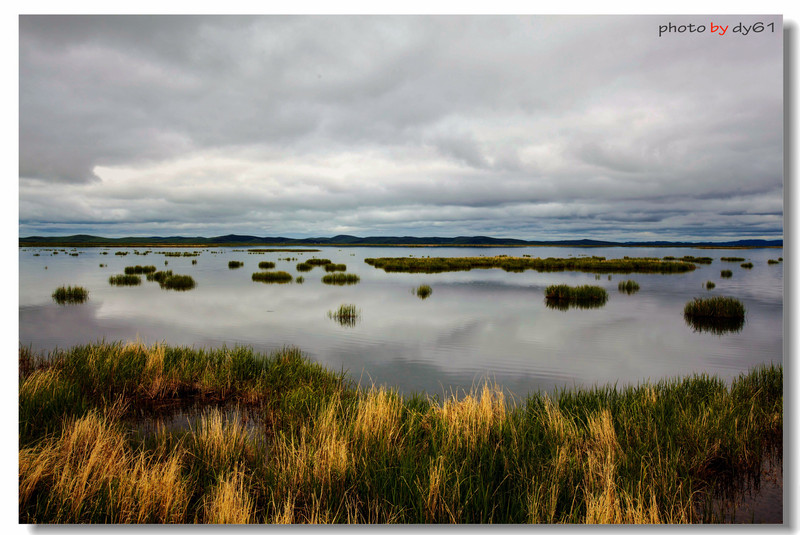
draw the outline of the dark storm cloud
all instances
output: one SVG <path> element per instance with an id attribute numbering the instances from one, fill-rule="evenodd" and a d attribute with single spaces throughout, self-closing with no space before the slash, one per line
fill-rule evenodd
<path id="1" fill-rule="evenodd" d="M 68 228 L 105 234 L 241 233 L 298 235 L 359 234 L 489 234 L 527 238 L 568 237 L 575 233 L 604 238 L 764 235 L 782 235 L 782 63 L 780 34 L 657 36 L 662 17 L 349 17 L 24 16 L 20 18 L 20 234 L 25 235 Z M 696 22 L 704 17 L 668 17 L 674 22 Z M 740 19 L 716 17 L 734 24 Z"/>

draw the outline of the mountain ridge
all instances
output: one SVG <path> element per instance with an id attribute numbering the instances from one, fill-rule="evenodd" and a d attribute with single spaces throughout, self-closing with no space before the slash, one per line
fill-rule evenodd
<path id="1" fill-rule="evenodd" d="M 330 237 L 297 238 L 275 237 L 262 237 L 232 234 L 213 237 L 204 237 L 200 236 L 136 237 L 108 238 L 86 234 L 78 234 L 66 236 L 31 236 L 19 238 L 19 246 L 171 246 L 222 246 L 293 245 L 338 246 L 531 246 L 634 247 L 783 247 L 783 239 L 768 240 L 758 239 L 745 239 L 722 242 L 704 241 L 633 241 L 621 242 L 602 240 L 581 239 L 565 240 L 526 240 L 510 238 L 496 238 L 485 236 L 427 237 L 401 236 L 376 236 L 360 237 L 343 234 Z"/>

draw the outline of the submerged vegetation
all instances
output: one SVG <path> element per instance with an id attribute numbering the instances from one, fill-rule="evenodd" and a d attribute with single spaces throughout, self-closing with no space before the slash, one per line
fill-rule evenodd
<path id="1" fill-rule="evenodd" d="M 120 275 L 114 275 L 109 278 L 109 282 L 111 285 L 126 286 L 141 285 L 141 279 L 138 275 L 126 274 L 122 274 Z"/>
<path id="2" fill-rule="evenodd" d="M 20 348 L 18 511 L 20 523 L 686 523 L 708 520 L 695 506 L 713 493 L 719 481 L 755 475 L 772 447 L 781 455 L 783 432 L 783 368 L 779 365 L 757 367 L 728 384 L 720 378 L 701 375 L 624 387 L 577 388 L 515 399 L 488 383 L 468 394 L 437 399 L 421 395 L 403 396 L 382 387 L 359 388 L 343 375 L 328 371 L 290 347 L 265 356 L 243 347 L 207 350 L 155 345 L 103 343 L 60 350 L 39 358 Z M 161 427 L 148 436 L 137 431 L 132 417 L 142 409 L 200 401 L 205 408 L 188 431 Z M 230 405 L 248 408 L 248 424 Z"/>
<path id="3" fill-rule="evenodd" d="M 351 327 L 355 326 L 360 317 L 360 310 L 358 310 L 354 304 L 343 304 L 333 311 L 328 311 L 328 317 L 333 319 L 341 325 Z"/>
<path id="4" fill-rule="evenodd" d="M 421 299 L 425 299 L 432 294 L 432 289 L 430 285 L 424 284 L 417 287 L 415 291 L 416 295 Z"/>
<path id="5" fill-rule="evenodd" d="M 335 273 L 333 274 L 329 274 L 322 277 L 322 282 L 326 284 L 344 285 L 357 284 L 360 280 L 360 276 L 350 273 Z"/>
<path id="6" fill-rule="evenodd" d="M 287 283 L 291 282 L 293 278 L 292 275 L 284 271 L 265 271 L 253 273 L 251 277 L 253 281 L 268 283 Z"/>
<path id="7" fill-rule="evenodd" d="M 709 298 L 696 298 L 685 305 L 684 312 L 685 321 L 697 331 L 706 331 L 718 334 L 723 334 L 729 332 L 737 332 L 742 329 L 745 319 L 745 307 L 739 300 L 731 297 L 717 296 Z"/>
<path id="8" fill-rule="evenodd" d="M 668 261 L 650 258 L 639 258 L 605 259 L 604 257 L 546 258 L 511 257 L 504 255 L 492 257 L 456 257 L 410 258 L 403 257 L 389 258 L 365 258 L 366 263 L 387 272 L 413 272 L 432 273 L 478 269 L 498 268 L 514 272 L 520 272 L 528 269 L 542 272 L 571 271 L 602 273 L 680 273 L 696 269 L 695 263 L 685 261 Z"/>
<path id="9" fill-rule="evenodd" d="M 618 284 L 618 290 L 625 293 L 630 294 L 640 291 L 640 285 L 636 281 L 632 280 L 627 280 L 625 281 L 620 281 Z"/>
<path id="10" fill-rule="evenodd" d="M 85 302 L 88 298 L 88 290 L 79 286 L 60 286 L 53 292 L 52 296 L 53 300 L 60 305 L 69 304 L 79 304 Z"/>

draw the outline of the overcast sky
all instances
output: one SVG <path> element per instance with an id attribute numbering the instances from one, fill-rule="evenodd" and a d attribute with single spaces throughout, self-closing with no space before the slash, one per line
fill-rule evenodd
<path id="1" fill-rule="evenodd" d="M 780 17 L 691 16 L 624 17 L 328 17 L 24 16 L 20 18 L 19 231 L 21 236 L 85 233 L 107 236 L 250 234 L 260 236 L 405 235 L 432 236 L 486 235 L 530 239 L 596 238 L 617 240 L 783 238 L 783 119 L 782 38 Z M 658 34 L 660 24 L 705 24 L 705 33 Z M 774 22 L 774 31 L 733 33 L 736 23 Z M 710 33 L 710 22 L 729 26 L 725 36 Z"/>

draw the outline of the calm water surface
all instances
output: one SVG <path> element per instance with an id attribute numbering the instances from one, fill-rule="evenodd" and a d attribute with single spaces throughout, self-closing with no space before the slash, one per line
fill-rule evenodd
<path id="1" fill-rule="evenodd" d="M 767 265 L 767 260 L 783 256 L 783 249 L 709 250 L 682 248 L 355 248 L 321 248 L 319 252 L 278 252 L 249 255 L 246 250 L 202 249 L 199 257 L 166 257 L 156 252 L 193 250 L 184 248 L 152 249 L 147 256 L 133 255 L 133 249 L 89 248 L 58 252 L 35 248 L 19 249 L 20 279 L 19 298 L 20 344 L 41 351 L 98 341 L 140 339 L 149 344 L 157 342 L 198 347 L 246 345 L 268 351 L 288 345 L 299 346 L 310 358 L 336 370 L 344 369 L 363 384 L 374 382 L 399 388 L 402 392 L 419 391 L 437 394 L 466 389 L 488 378 L 518 395 L 565 386 L 615 383 L 621 385 L 703 372 L 729 379 L 759 364 L 783 362 L 783 264 Z M 565 272 L 541 273 L 533 271 L 510 273 L 497 269 L 435 274 L 386 273 L 364 263 L 364 258 L 388 256 L 492 256 L 500 254 L 539 257 L 597 256 L 711 256 L 715 261 L 686 274 L 601 274 Z M 695 331 L 683 320 L 683 307 L 692 297 L 728 295 L 740 299 L 748 310 L 742 331 L 720 335 Z M 608 303 L 600 309 L 558 311 L 544 306 L 544 287 L 556 283 L 601 285 L 610 293 Z M 193 276 L 198 286 L 189 292 L 166 291 L 143 277 L 141 287 L 114 287 L 107 278 L 139 263 Z M 362 277 L 359 285 L 331 286 L 322 283 L 323 267 L 299 274 L 295 264 L 312 257 L 327 258 Z M 264 284 L 250 280 L 260 261 L 276 261 L 276 269 L 304 276 L 305 284 Z M 91 292 L 85 304 L 58 306 L 50 295 L 61 284 L 82 285 Z M 350 302 L 361 310 L 361 320 L 353 327 L 345 327 L 328 318 L 327 312 Z M 636 279 L 642 289 L 631 296 L 617 291 L 618 281 Z M 739 262 L 720 262 L 722 256 L 742 256 L 754 264 L 753 269 L 742 269 Z M 433 294 L 423 301 L 412 290 L 423 282 L 433 287 Z M 231 259 L 245 262 L 241 269 L 228 269 Z M 733 278 L 721 279 L 720 269 L 732 269 Z M 717 283 L 711 292 L 704 288 L 708 279 Z M 113 253 L 128 250 L 126 257 Z"/>

